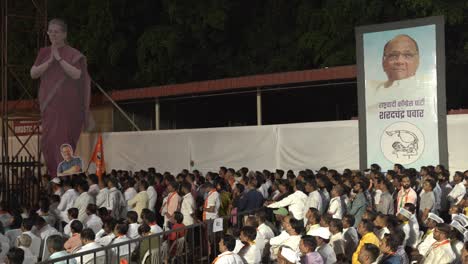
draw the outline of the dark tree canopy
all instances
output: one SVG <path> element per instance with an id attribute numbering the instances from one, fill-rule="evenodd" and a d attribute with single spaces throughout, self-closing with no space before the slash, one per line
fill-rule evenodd
<path id="1" fill-rule="evenodd" d="M 444 15 L 446 19 L 446 50 L 448 70 L 468 65 L 468 1 L 387 0 L 289 0 L 230 1 L 226 0 L 190 1 L 178 0 L 141 0 L 137 1 L 121 0 L 48 0 L 48 17 L 63 17 L 69 24 L 69 42 L 83 52 L 88 58 L 91 76 L 108 89 L 117 89 L 212 79 L 255 74 L 298 70 L 355 64 L 355 49 L 354 30 L 356 26 L 438 15 Z M 11 56 L 21 56 L 21 46 Z M 33 62 L 34 56 L 21 59 Z M 462 70 L 456 77 L 465 75 Z M 28 35 L 17 35 L 22 39 Z M 15 0 L 19 2 L 31 2 L 24 0 Z"/>

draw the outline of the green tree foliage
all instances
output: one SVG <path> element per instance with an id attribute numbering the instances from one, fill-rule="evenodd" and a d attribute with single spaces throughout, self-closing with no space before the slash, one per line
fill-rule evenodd
<path id="1" fill-rule="evenodd" d="M 198 1 L 176 0 L 48 0 L 48 16 L 65 18 L 69 24 L 69 42 L 87 55 L 92 77 L 109 89 L 117 89 L 212 79 L 254 74 L 308 69 L 351 64 L 355 64 L 355 49 L 354 30 L 356 26 L 402 20 L 443 14 L 446 19 L 446 51 L 448 63 L 452 65 L 468 65 L 468 0 L 397 0 L 393 1 L 379 0 L 259 0 L 255 1 L 239 0 L 212 0 Z M 15 50 L 11 56 L 21 56 L 21 51 Z M 22 58 L 32 62 L 34 57 Z M 15 0 L 27 4 L 31 1 Z M 24 34 L 17 37 L 24 38 Z"/>

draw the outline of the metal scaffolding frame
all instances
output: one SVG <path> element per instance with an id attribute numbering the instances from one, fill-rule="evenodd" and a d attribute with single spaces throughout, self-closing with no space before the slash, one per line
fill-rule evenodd
<path id="1" fill-rule="evenodd" d="M 41 120 L 36 95 L 35 83 L 31 79 L 29 72 L 33 58 L 39 49 L 47 43 L 46 31 L 47 21 L 47 0 L 2 0 L 0 4 L 1 13 L 0 18 L 1 33 L 0 42 L 1 60 L 0 64 L 1 70 L 1 112 L 2 126 L 1 130 L 2 150 L 0 185 L 0 199 L 14 206 L 20 204 L 32 205 L 38 201 L 39 195 L 39 185 L 42 165 L 41 160 L 40 133 Z M 28 99 L 32 103 L 36 114 L 22 111 L 19 103 Z M 33 150 L 27 143 L 37 140 L 37 149 Z M 14 128 L 23 126 L 27 128 L 23 131 L 19 131 Z M 15 150 L 12 146 L 19 146 Z"/>
<path id="2" fill-rule="evenodd" d="M 17 160 L 22 152 L 26 153 L 26 157 L 40 161 L 41 155 L 39 140 L 40 114 L 22 113 L 19 109 L 18 104 L 21 100 L 28 99 L 33 100 L 35 109 L 39 109 L 37 101 L 34 95 L 34 84 L 30 79 L 28 74 L 31 66 L 20 62 L 20 56 L 10 56 L 17 51 L 16 43 L 27 43 L 21 38 L 20 34 L 25 34 L 31 41 L 26 44 L 35 54 L 40 47 L 45 46 L 47 40 L 46 36 L 47 14 L 47 0 L 31 0 L 27 1 L 7 0 L 3 0 L 1 4 L 1 84 L 2 142 L 2 153 L 3 157 L 10 156 L 13 160 Z M 27 122 L 30 124 L 29 130 L 22 134 L 23 138 L 21 138 L 14 128 L 15 124 Z M 37 135 L 38 145 L 36 154 L 27 147 L 28 142 L 35 139 L 34 135 Z M 20 149 L 13 152 L 12 147 L 14 141 L 19 143 Z M 17 100 L 16 103 L 11 100 Z M 10 94 L 14 91 L 15 94 Z"/>

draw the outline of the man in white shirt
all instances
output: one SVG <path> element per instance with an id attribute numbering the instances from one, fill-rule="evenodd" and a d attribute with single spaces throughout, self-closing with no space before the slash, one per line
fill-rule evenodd
<path id="1" fill-rule="evenodd" d="M 51 180 L 52 186 L 52 190 L 54 195 L 57 195 L 62 196 L 63 194 L 63 190 L 60 185 L 61 183 L 60 177 L 56 177 Z"/>
<path id="2" fill-rule="evenodd" d="M 112 177 L 111 177 L 108 182 L 108 186 L 109 190 L 107 197 L 107 203 L 106 205 L 107 209 L 111 211 L 111 216 L 115 219 L 117 219 L 126 218 L 127 204 L 123 195 L 117 188 L 118 186 L 118 182 L 116 178 Z"/>
<path id="3" fill-rule="evenodd" d="M 99 194 L 100 190 L 98 183 L 98 178 L 96 174 L 90 174 L 88 177 L 88 182 L 89 188 L 88 192 L 95 200 L 98 194 Z"/>
<path id="4" fill-rule="evenodd" d="M 453 188 L 448 195 L 448 199 L 450 203 L 450 205 L 457 205 L 462 201 L 464 196 L 466 193 L 466 188 L 464 184 L 464 176 L 462 172 L 456 171 L 453 177 L 454 181 L 454 186 Z"/>
<path id="5" fill-rule="evenodd" d="M 234 250 L 236 243 L 236 241 L 234 237 L 229 235 L 224 235 L 226 236 L 222 237 L 219 243 L 219 249 L 221 253 L 215 259 L 212 263 L 213 264 L 244 264 L 244 263 L 240 256 L 232 251 Z"/>
<path id="6" fill-rule="evenodd" d="M 156 218 L 154 213 L 150 211 L 149 211 L 143 215 L 142 218 L 143 223 L 147 224 L 150 228 L 151 229 L 151 233 L 156 234 L 163 232 L 162 228 L 156 223 Z"/>
<path id="7" fill-rule="evenodd" d="M 25 234 L 23 234 L 19 236 L 17 241 L 18 245 L 17 246 L 24 251 L 24 259 L 23 264 L 33 264 L 37 263 L 37 256 L 35 256 L 32 252 L 30 248 L 32 241 L 30 236 Z"/>
<path id="8" fill-rule="evenodd" d="M 112 258 L 115 260 L 114 263 L 117 263 L 119 259 L 124 258 L 128 259 L 127 260 L 128 262 L 129 258 L 129 254 L 134 250 L 135 245 L 132 243 L 129 248 L 128 244 L 127 244 L 117 247 L 112 248 Z M 128 231 L 128 226 L 125 222 L 121 224 L 117 224 L 114 231 L 115 239 L 110 243 L 113 244 L 117 244 L 130 240 L 127 235 Z"/>
<path id="9" fill-rule="evenodd" d="M 103 180 L 99 182 L 99 187 L 100 189 L 98 194 L 97 195 L 96 200 L 96 204 L 98 208 L 105 207 L 107 206 L 107 201 L 109 189 L 107 187 L 107 180 Z"/>
<path id="10" fill-rule="evenodd" d="M 284 240 L 279 246 L 279 247 L 286 246 L 297 252 L 299 252 L 299 246 L 301 238 L 301 235 L 304 229 L 303 220 L 298 220 L 293 218 L 289 218 L 289 222 L 285 226 L 286 232 L 288 233 L 289 237 Z M 277 256 L 278 250 L 279 248 L 275 247 L 274 249 L 273 247 L 272 254 L 273 254 Z"/>
<path id="11" fill-rule="evenodd" d="M 68 217 L 68 209 L 72 208 L 75 201 L 78 197 L 78 194 L 72 186 L 71 181 L 67 179 L 63 181 L 63 186 L 65 191 L 61 198 L 59 205 L 57 207 L 61 214 L 62 221 L 66 222 L 67 223 L 69 222 Z"/>
<path id="12" fill-rule="evenodd" d="M 265 200 L 266 199 L 268 198 L 268 190 L 271 185 L 271 181 L 270 180 L 266 180 L 266 181 L 261 184 L 261 185 L 257 190 L 261 193 Z"/>
<path id="13" fill-rule="evenodd" d="M 182 182 L 182 192 L 184 195 L 182 198 L 181 208 L 180 210 L 183 215 L 183 223 L 186 227 L 187 226 L 194 224 L 195 202 L 191 192 L 192 185 L 188 182 L 184 182 L 183 184 Z"/>
<path id="14" fill-rule="evenodd" d="M 339 185 L 335 185 L 337 186 L 334 186 L 331 192 L 332 198 L 330 201 L 328 210 L 328 214 L 332 216 L 332 218 L 341 219 L 343 214 L 343 204 L 341 198 L 342 195 L 344 191 L 342 187 Z"/>
<path id="15" fill-rule="evenodd" d="M 256 233 L 257 233 L 255 228 L 251 226 L 244 226 L 241 230 L 240 240 L 244 243 L 244 247 L 240 250 L 239 255 L 244 261 L 244 263 L 254 264 L 258 264 L 261 263 L 261 253 L 255 242 L 256 237 Z"/>
<path id="16" fill-rule="evenodd" d="M 86 252 L 87 251 L 101 248 L 102 246 L 95 242 L 95 233 L 90 229 L 84 229 L 81 233 L 81 238 L 82 244 L 83 246 L 76 253 Z M 76 257 L 75 260 L 78 264 L 86 264 L 96 258 L 99 258 L 105 256 L 105 250 L 101 250 L 94 253 L 87 254 L 82 256 Z"/>
<path id="17" fill-rule="evenodd" d="M 266 212 L 263 210 L 256 212 L 255 215 L 257 221 L 259 225 L 257 229 L 258 233 L 260 233 L 264 238 L 266 243 L 268 243 L 270 239 L 271 239 L 275 236 L 273 231 L 266 223 L 265 225 L 266 219 Z"/>
<path id="18" fill-rule="evenodd" d="M 211 219 L 215 219 L 218 217 L 218 213 L 220 206 L 220 199 L 219 194 L 216 189 L 213 185 L 212 183 L 206 183 L 205 186 L 205 193 L 207 194 L 203 207 L 203 221 L 209 220 Z"/>
<path id="19" fill-rule="evenodd" d="M 141 225 L 137 223 L 138 219 L 138 214 L 134 211 L 129 211 L 127 214 L 127 221 L 129 224 L 127 235 L 130 239 L 135 239 L 140 237 L 139 233 L 138 232 L 138 227 Z"/>
<path id="20" fill-rule="evenodd" d="M 286 216 L 282 219 L 281 223 L 283 230 L 279 235 L 272 238 L 271 238 L 269 242 L 270 246 L 271 258 L 274 260 L 276 258 L 276 254 L 273 252 L 277 252 L 279 248 L 282 244 L 285 241 L 290 237 L 289 233 L 286 231 L 287 227 L 285 226 L 289 225 L 289 222 L 291 218 L 290 216 Z"/>
<path id="21" fill-rule="evenodd" d="M 78 214 L 79 212 L 77 208 L 69 208 L 67 212 L 69 222 L 67 224 L 64 228 L 63 232 L 67 237 L 71 237 L 71 231 L 70 227 L 72 222 L 78 220 Z"/>
<path id="22" fill-rule="evenodd" d="M 318 209 L 311 207 L 307 212 L 306 216 L 307 220 L 306 226 L 305 227 L 307 236 L 308 235 L 310 235 L 310 233 L 312 230 L 317 228 L 320 227 L 321 217 L 320 213 L 318 210 Z"/>
<path id="23" fill-rule="evenodd" d="M 247 217 L 246 217 L 244 222 L 244 226 L 250 226 L 254 227 L 257 231 L 257 235 L 256 236 L 255 241 L 254 241 L 257 247 L 260 251 L 261 256 L 263 256 L 263 252 L 266 245 L 266 243 L 265 239 L 262 234 L 258 231 L 258 223 L 255 216 L 249 216 Z"/>
<path id="24" fill-rule="evenodd" d="M 149 198 L 148 203 L 148 207 L 151 211 L 155 212 L 155 207 L 157 199 L 157 193 L 154 187 L 155 183 L 155 179 L 154 175 L 150 174 L 148 178 L 149 187 L 147 189 L 148 196 Z"/>
<path id="25" fill-rule="evenodd" d="M 456 258 L 456 256 L 452 249 L 449 237 L 451 232 L 451 228 L 448 224 L 442 223 L 436 225 L 433 235 L 436 242 L 433 243 L 424 257 L 423 261 L 421 263 L 427 264 L 438 263 L 452 263 Z"/>
<path id="26" fill-rule="evenodd" d="M 402 223 L 399 227 L 401 231 L 405 233 L 405 239 L 403 243 L 404 246 L 413 248 L 415 247 L 416 239 L 416 233 L 409 221 L 412 216 L 411 212 L 405 209 L 406 208 L 401 208 L 399 213 L 398 213 L 397 217 Z"/>
<path id="27" fill-rule="evenodd" d="M 115 238 L 114 230 L 116 225 L 116 221 L 115 220 L 111 220 L 104 223 L 103 229 L 100 230 L 95 236 L 95 242 L 102 246 L 108 246 Z"/>
<path id="28" fill-rule="evenodd" d="M 51 235 L 58 234 L 59 232 L 53 227 L 52 227 L 48 224 L 47 223 L 44 218 L 40 217 L 37 217 L 35 221 L 35 226 L 39 234 L 41 239 L 45 241 L 46 238 Z"/>
<path id="29" fill-rule="evenodd" d="M 428 229 L 422 237 L 421 240 L 418 245 L 416 250 L 412 252 L 413 258 L 414 259 L 416 255 L 419 258 L 426 255 L 427 251 L 429 250 L 433 243 L 437 242 L 436 241 L 433 235 L 434 235 L 434 228 L 435 228 L 437 224 L 442 223 L 444 222 L 442 218 L 441 218 L 437 215 L 433 213 L 429 213 L 428 217 L 425 222 L 426 225 Z"/>
<path id="30" fill-rule="evenodd" d="M 34 255 L 38 257 L 40 254 L 41 242 L 41 238 L 39 237 L 31 231 L 34 225 L 34 222 L 32 218 L 23 219 L 21 229 L 23 233 L 22 234 L 28 235 L 31 239 L 31 247 L 30 247 L 33 254 Z"/>
<path id="31" fill-rule="evenodd" d="M 285 198 L 277 202 L 272 203 L 267 206 L 269 208 L 275 208 L 288 207 L 289 213 L 290 211 L 294 218 L 299 220 L 303 220 L 306 212 L 305 207 L 308 196 L 304 192 L 304 184 L 301 182 L 297 182 L 294 188 L 295 192 L 291 194 Z"/>
<path id="32" fill-rule="evenodd" d="M 404 205 L 404 209 L 405 209 L 411 213 L 411 217 L 409 218 L 409 222 L 411 230 L 410 233 L 410 237 L 407 242 L 408 242 L 408 247 L 409 245 L 412 249 L 416 248 L 419 237 L 420 231 L 419 224 L 416 215 L 416 208 L 414 204 L 407 203 Z"/>
<path id="33" fill-rule="evenodd" d="M 95 204 L 95 199 L 88 193 L 89 187 L 87 182 L 83 180 L 77 184 L 77 188 L 79 195 L 77 199 L 75 200 L 74 205 L 73 207 L 78 208 L 79 211 L 78 220 L 80 220 L 83 224 L 87 218 L 86 209 L 89 204 Z"/>
<path id="34" fill-rule="evenodd" d="M 317 184 L 315 180 L 307 178 L 306 180 L 305 189 L 309 194 L 308 195 L 306 206 L 306 210 L 309 210 L 309 208 L 316 208 L 320 213 L 322 210 L 322 198 L 318 190 Z"/>
<path id="35" fill-rule="evenodd" d="M 88 216 L 84 224 L 85 224 L 86 228 L 89 228 L 93 230 L 93 232 L 97 233 L 98 231 L 102 229 L 103 223 L 101 219 L 101 218 L 96 215 L 97 211 L 97 206 L 94 204 L 88 204 L 86 212 Z"/>
<path id="36" fill-rule="evenodd" d="M 342 221 L 339 219 L 332 219 L 330 222 L 329 226 L 329 230 L 331 234 L 329 244 L 333 249 L 336 255 L 337 259 L 343 261 L 345 257 L 345 241 L 343 237 L 343 232 L 342 234 L 343 228 Z"/>
<path id="37" fill-rule="evenodd" d="M 345 254 L 350 260 L 357 247 L 359 241 L 359 237 L 356 228 L 354 227 L 355 221 L 355 220 L 354 216 L 350 215 L 344 215 L 342 220 L 343 226 L 343 237 L 345 241 Z"/>
<path id="38" fill-rule="evenodd" d="M 135 181 L 134 178 L 129 178 L 127 182 L 125 183 L 124 184 L 125 188 L 124 195 L 126 203 L 128 204 L 128 202 L 134 198 L 137 194 L 137 192 L 134 186 L 135 185 Z M 132 207 L 128 206 L 127 210 L 132 210 Z"/>

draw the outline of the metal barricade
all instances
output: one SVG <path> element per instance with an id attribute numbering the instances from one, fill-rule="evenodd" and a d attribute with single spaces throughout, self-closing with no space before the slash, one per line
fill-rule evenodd
<path id="1" fill-rule="evenodd" d="M 20 208 L 21 205 L 25 205 L 30 207 L 35 206 L 40 196 L 40 182 L 41 168 L 42 164 L 38 161 L 31 157 L 26 157 L 22 156 L 20 157 L 2 157 L 0 164 L 1 168 L 0 181 L 0 200 L 4 201 L 12 208 Z"/>
<path id="2" fill-rule="evenodd" d="M 84 252 L 75 253 L 68 256 L 52 259 L 44 260 L 39 264 L 68 263 L 74 263 L 70 260 L 75 259 L 77 263 L 90 264 L 94 263 L 105 264 L 133 263 L 144 264 L 162 264 L 169 263 L 173 264 L 184 263 L 189 263 L 210 264 L 213 259 L 219 254 L 218 244 L 227 229 L 234 227 L 241 227 L 243 218 L 248 215 L 252 215 L 256 211 L 251 211 L 222 217 L 223 221 L 223 227 L 221 232 L 212 232 L 213 228 L 214 219 L 181 228 L 126 241 L 94 249 Z M 171 235 L 177 239 L 173 240 L 166 239 Z M 47 251 L 47 245 L 43 246 Z M 180 237 L 180 233 L 185 234 Z"/>

